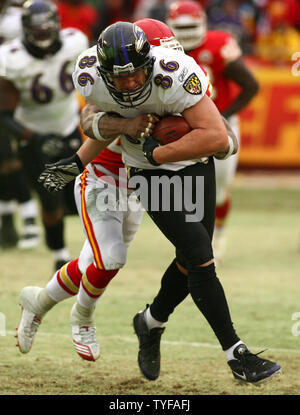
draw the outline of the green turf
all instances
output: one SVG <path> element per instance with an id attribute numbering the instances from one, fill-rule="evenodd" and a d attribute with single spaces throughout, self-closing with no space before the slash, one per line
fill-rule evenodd
<path id="1" fill-rule="evenodd" d="M 28 355 L 21 355 L 15 345 L 14 335 L 20 314 L 18 303 L 19 292 L 25 285 L 45 285 L 52 275 L 52 259 L 43 244 L 34 251 L 24 252 L 13 250 L 0 253 L 1 269 L 0 314 L 6 319 L 6 336 L 0 336 L 0 395 L 9 395 L 195 395 L 297 395 L 300 390 L 299 367 L 300 350 L 299 346 L 300 336 L 292 336 L 293 313 L 300 312 L 299 293 L 300 248 L 299 191 L 291 189 L 252 189 L 234 188 L 233 193 L 233 207 L 227 234 L 227 248 L 224 262 L 218 268 L 218 274 L 226 293 L 235 327 L 240 337 L 256 352 L 268 348 L 264 355 L 279 362 L 284 369 L 281 377 L 259 388 L 238 385 L 234 382 L 222 352 L 210 328 L 189 297 L 181 304 L 170 318 L 162 342 L 162 367 L 160 379 L 150 383 L 140 375 L 137 363 L 137 341 L 131 325 L 132 317 L 153 299 L 158 289 L 162 273 L 173 258 L 173 248 L 154 226 L 146 216 L 140 229 L 129 251 L 127 265 L 111 283 L 109 288 L 98 304 L 96 311 L 97 330 L 102 352 L 101 358 L 96 362 L 86 362 L 80 359 L 73 350 L 69 324 L 69 314 L 74 298 L 64 301 L 51 310 L 42 323 L 31 351 Z M 73 257 L 78 256 L 83 240 L 79 218 L 68 218 L 66 226 L 68 243 Z"/>

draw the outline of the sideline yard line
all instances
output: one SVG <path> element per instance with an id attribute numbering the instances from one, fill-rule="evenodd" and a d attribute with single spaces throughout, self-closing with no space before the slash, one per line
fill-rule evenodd
<path id="1" fill-rule="evenodd" d="M 206 348 L 218 349 L 222 352 L 220 345 L 213 344 L 209 343 L 193 342 L 179 341 L 174 341 L 162 340 L 160 343 L 173 346 L 187 346 L 201 348 L 201 347 Z M 136 336 L 128 337 L 130 336 L 123 336 L 115 335 L 107 336 L 99 335 L 99 340 L 101 343 L 101 339 L 112 339 L 119 340 L 130 343 L 137 343 L 137 339 Z M 266 351 L 275 352 L 293 353 L 300 354 L 300 349 L 273 348 L 267 348 Z M 42 337 L 52 337 L 54 333 L 47 333 L 40 331 L 37 334 L 37 336 Z M 67 337 L 71 340 L 71 332 L 67 334 L 57 333 L 54 335 L 61 337 Z M 260 349 L 263 347 L 255 346 L 248 346 L 251 350 Z M 7 330 L 6 333 L 9 335 L 15 335 L 17 331 L 11 331 Z"/>
<path id="2" fill-rule="evenodd" d="M 222 352 L 221 346 L 219 345 L 212 344 L 208 343 L 192 342 L 178 341 L 174 341 L 162 340 L 161 343 L 164 344 L 176 346 L 183 346 L 198 347 L 198 348 L 202 347 L 218 349 Z M 267 348 L 266 351 L 281 352 L 289 352 L 296 353 L 300 354 L 300 349 L 295 349 L 275 348 Z M 117 339 L 132 343 L 133 342 L 137 342 L 137 340 L 138 339 L 125 336 L 106 336 L 105 338 Z M 261 348 L 263 347 L 255 346 L 247 346 L 252 350 Z"/>

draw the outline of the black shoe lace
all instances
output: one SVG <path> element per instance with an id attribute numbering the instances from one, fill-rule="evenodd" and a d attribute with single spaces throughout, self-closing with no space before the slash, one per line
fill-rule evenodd
<path id="1" fill-rule="evenodd" d="M 266 360 L 258 357 L 257 356 L 262 353 L 266 351 L 268 349 L 264 349 L 264 350 L 254 354 L 247 350 L 240 356 L 240 360 L 243 365 L 246 366 L 248 365 L 246 364 L 254 364 L 257 366 L 262 366 Z"/>

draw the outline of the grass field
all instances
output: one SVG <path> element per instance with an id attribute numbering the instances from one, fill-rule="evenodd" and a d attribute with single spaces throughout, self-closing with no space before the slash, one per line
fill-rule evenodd
<path id="1" fill-rule="evenodd" d="M 147 302 L 151 302 L 158 289 L 162 273 L 173 257 L 173 249 L 146 216 L 129 252 L 127 265 L 112 282 L 109 288 L 98 304 L 96 311 L 98 336 L 103 356 L 96 362 L 82 361 L 73 350 L 69 322 L 69 314 L 74 298 L 62 302 L 47 314 L 40 328 L 31 352 L 27 355 L 21 355 L 15 345 L 15 328 L 18 324 L 20 313 L 18 302 L 19 291 L 26 285 L 44 286 L 52 276 L 52 259 L 43 244 L 36 251 L 24 252 L 13 250 L 0 253 L 1 269 L 0 309 L 2 320 L 6 320 L 6 330 L 0 337 L 0 395 L 282 395 L 298 395 L 300 391 L 299 365 L 300 353 L 300 336 L 292 335 L 292 326 L 298 322 L 292 320 L 293 313 L 300 312 L 299 278 L 300 266 L 300 219 L 299 214 L 300 196 L 299 189 L 252 187 L 235 186 L 233 190 L 233 208 L 227 235 L 228 239 L 225 260 L 218 268 L 218 274 L 226 293 L 235 327 L 239 335 L 255 353 L 267 348 L 263 356 L 276 360 L 283 368 L 282 376 L 259 388 L 244 386 L 235 383 L 225 360 L 224 355 L 207 323 L 189 298 L 179 306 L 169 320 L 162 342 L 162 366 L 160 378 L 154 382 L 147 381 L 140 375 L 136 360 L 138 345 L 131 324 L 132 318 Z M 78 217 L 67 219 L 67 239 L 72 255 L 77 258 L 83 241 L 83 235 Z"/>

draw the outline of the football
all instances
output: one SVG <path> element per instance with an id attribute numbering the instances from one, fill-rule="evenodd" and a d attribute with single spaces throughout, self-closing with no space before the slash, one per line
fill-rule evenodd
<path id="1" fill-rule="evenodd" d="M 192 130 L 189 125 L 182 116 L 177 116 L 171 115 L 173 116 L 167 116 L 158 121 L 156 125 L 152 134 L 153 138 L 155 139 L 162 145 L 168 144 L 178 140 L 190 131 Z"/>

